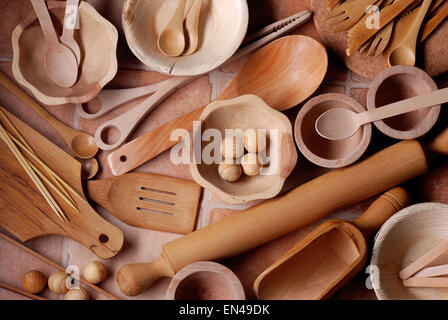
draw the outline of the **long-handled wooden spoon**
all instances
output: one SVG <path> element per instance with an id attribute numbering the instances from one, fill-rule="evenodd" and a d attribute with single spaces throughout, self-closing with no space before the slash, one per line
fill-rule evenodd
<path id="1" fill-rule="evenodd" d="M 81 59 L 81 51 L 79 46 L 77 42 L 74 38 L 74 29 L 76 28 L 76 24 L 78 17 L 78 10 L 79 0 L 66 0 L 66 9 L 62 36 L 59 39 L 61 43 L 70 48 L 76 57 L 78 66 L 80 65 Z M 74 17 L 74 21 L 68 19 Z"/>
<path id="2" fill-rule="evenodd" d="M 303 36 L 288 36 L 279 39 L 262 48 L 252 55 L 227 88 L 217 99 L 221 100 L 234 98 L 244 94 L 254 94 L 260 97 L 269 105 L 277 110 L 284 111 L 297 105 L 309 97 L 320 85 L 326 73 L 328 60 L 325 48 L 320 43 L 309 37 Z M 114 175 L 119 175 L 127 172 L 137 167 L 178 143 L 170 139 L 171 133 L 177 129 L 191 129 L 194 121 L 198 119 L 204 110 L 205 106 L 165 124 L 115 151 L 108 156 L 108 163 Z"/>
<path id="3" fill-rule="evenodd" d="M 416 48 L 419 31 L 426 15 L 431 5 L 432 0 L 424 0 L 422 5 L 419 11 L 418 15 L 406 35 L 398 45 L 390 51 L 387 57 L 387 62 L 389 67 L 396 65 L 407 65 L 414 66 L 416 61 Z"/>
<path id="4" fill-rule="evenodd" d="M 162 53 L 169 57 L 173 57 L 180 56 L 184 52 L 185 48 L 185 35 L 183 27 L 185 6 L 186 6 L 186 0 L 178 0 L 177 6 L 174 10 L 174 13 L 164 30 L 159 36 L 157 44 L 159 48 Z"/>
<path id="5" fill-rule="evenodd" d="M 202 0 L 193 0 L 193 3 L 186 17 L 185 22 L 185 27 L 187 32 L 188 38 L 184 55 L 189 55 L 193 54 L 196 50 L 198 46 L 199 38 L 198 28 L 199 20 L 202 4 Z"/>
<path id="6" fill-rule="evenodd" d="M 45 62 L 48 75 L 53 82 L 60 87 L 67 88 L 72 86 L 76 83 L 78 75 L 78 63 L 74 54 L 70 49 L 70 48 L 60 43 L 53 25 L 48 9 L 44 0 L 31 0 L 32 4 L 37 16 L 47 43 L 47 51 L 45 57 Z"/>
<path id="7" fill-rule="evenodd" d="M 67 126 L 55 118 L 36 102 L 12 81 L 2 73 L 0 71 L 0 84 L 11 92 L 19 99 L 33 110 L 58 132 L 75 156 L 81 159 L 88 159 L 93 157 L 98 152 L 98 148 L 93 137 L 87 134 L 71 128 Z"/>
<path id="8" fill-rule="evenodd" d="M 358 114 L 348 109 L 337 108 L 329 110 L 324 113 L 316 120 L 315 127 L 317 132 L 323 137 L 332 140 L 342 140 L 350 137 L 354 135 L 362 125 L 421 109 L 448 102 L 448 88 L 443 89 L 397 102 L 391 104 Z"/>

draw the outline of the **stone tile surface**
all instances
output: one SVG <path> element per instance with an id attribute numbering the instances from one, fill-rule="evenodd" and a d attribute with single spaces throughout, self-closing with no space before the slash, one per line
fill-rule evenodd
<path id="1" fill-rule="evenodd" d="M 210 102 L 222 93 L 245 62 L 245 57 L 196 80 L 178 90 L 158 106 L 140 125 L 132 135 L 132 139 L 165 123 Z M 334 218 L 352 220 L 359 216 L 374 199 L 370 199 L 337 212 L 324 219 L 234 258 L 222 262 L 233 270 L 243 283 L 248 299 L 255 299 L 252 287 L 256 277 L 325 220 Z M 100 206 L 94 206 L 98 213 L 123 231 L 125 238 L 124 248 L 114 259 L 103 261 L 109 269 L 109 277 L 101 286 L 119 298 L 128 299 L 119 291 L 115 279 L 116 273 L 123 264 L 152 261 L 157 258 L 164 244 L 180 236 L 178 235 L 135 228 L 120 221 Z M 124 0 L 88 0 L 99 12 L 114 24 L 119 32 L 119 43 L 118 56 L 120 68 L 115 78 L 107 85 L 106 89 L 124 89 L 157 83 L 170 77 L 150 71 L 137 60 L 127 47 L 121 28 L 121 10 Z M 72 265 L 82 269 L 89 261 L 98 260 L 91 251 L 74 241 L 57 236 L 47 236 L 29 241 L 25 244 L 64 266 Z M 12 50 L 10 40 L 12 29 L 32 10 L 28 0 L 0 0 L 0 70 L 11 77 Z M 330 53 L 329 69 L 324 82 L 314 95 L 330 92 L 348 94 L 365 106 L 368 81 L 348 71 L 336 57 Z M 249 33 L 309 7 L 309 0 L 248 0 L 250 11 Z M 18 249 L 0 240 L 0 280 L 16 287 L 21 287 L 21 277 L 27 270 L 38 269 L 49 276 L 54 270 L 32 257 L 25 255 Z M 433 170 L 423 177 L 407 184 L 413 195 L 415 202 L 432 201 L 448 203 L 448 166 L 442 157 L 433 163 Z M 127 103 L 97 120 L 82 120 L 72 105 L 45 107 L 54 116 L 68 125 L 92 134 L 100 124 L 130 110 L 147 98 L 143 97 Z M 16 98 L 0 86 L 0 104 L 12 112 L 63 149 L 67 149 L 62 140 L 54 130 Z M 253 204 L 234 206 L 225 203 L 206 189 L 202 197 L 198 217 L 198 228 L 214 223 L 231 214 L 235 214 Z M 171 163 L 169 150 L 136 170 L 150 172 L 187 179 L 192 179 L 187 165 L 176 166 Z M 330 170 L 314 166 L 300 154 L 297 166 L 286 182 L 283 192 L 288 191 Z M 365 288 L 366 274 L 361 273 L 335 295 L 333 299 L 375 299 L 373 292 Z M 135 299 L 163 299 L 169 280 L 164 279 Z M 367 155 L 396 142 L 384 136 L 375 129 Z M 101 152 L 97 155 L 101 168 L 98 178 L 108 178 L 112 175 L 106 163 L 107 152 Z M 311 21 L 293 33 L 319 38 Z M 432 130 L 430 137 L 442 130 L 448 116 L 443 110 L 438 126 Z M 0 289 L 0 299 L 24 299 L 19 296 Z M 293 122 L 301 106 L 284 112 Z M 441 87 L 448 86 L 448 77 L 442 76 L 436 79 Z M 52 299 L 60 299 L 47 290 L 42 295 Z M 89 289 L 90 294 L 96 299 L 105 298 Z M 97 102 L 93 101 L 86 108 L 93 110 Z"/>

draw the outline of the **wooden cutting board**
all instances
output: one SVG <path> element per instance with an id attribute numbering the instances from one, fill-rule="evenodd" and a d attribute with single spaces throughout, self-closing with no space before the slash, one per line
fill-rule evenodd
<path id="1" fill-rule="evenodd" d="M 381 55 L 378 57 L 365 57 L 358 52 L 349 57 L 345 53 L 347 45 L 347 32 L 333 33 L 328 26 L 328 22 L 323 21 L 324 16 L 328 13 L 326 6 L 327 1 L 319 0 L 312 0 L 311 4 L 314 15 L 313 14 L 314 23 L 324 45 L 332 50 L 342 59 L 349 70 L 369 80 L 373 79 L 382 71 L 386 68 L 386 59 Z M 440 25 L 420 47 L 417 58 L 417 66 L 423 68 L 427 73 L 433 77 L 444 73 L 448 70 L 448 57 L 447 53 L 448 47 L 448 20 Z"/>
<path id="2" fill-rule="evenodd" d="M 113 258 L 121 249 L 124 241 L 123 232 L 105 220 L 92 209 L 84 196 L 81 180 L 81 164 L 10 113 L 3 111 L 42 161 L 70 185 L 81 197 L 76 197 L 70 194 L 79 209 L 79 214 L 62 206 L 63 201 L 58 201 L 70 222 L 63 222 L 50 207 L 4 141 L 0 138 L 0 225 L 22 241 L 26 241 L 30 239 L 49 234 L 55 234 L 70 238 L 79 242 L 94 252 L 99 258 L 106 259 Z M 58 198 L 52 192 L 48 189 L 57 200 Z M 4 125 L 7 130 L 11 131 L 8 126 Z"/>

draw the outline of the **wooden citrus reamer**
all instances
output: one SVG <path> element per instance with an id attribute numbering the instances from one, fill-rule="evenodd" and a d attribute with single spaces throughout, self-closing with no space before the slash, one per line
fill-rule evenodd
<path id="1" fill-rule="evenodd" d="M 151 263 L 142 263 L 127 265 L 121 268 L 117 275 L 117 281 L 123 293 L 130 296 L 135 296 L 148 288 L 160 277 L 171 277 L 184 266 L 193 262 L 226 258 L 237 255 L 270 241 L 322 218 L 336 210 L 363 200 L 423 174 L 428 171 L 428 155 L 417 140 L 407 140 L 399 143 L 383 150 L 361 162 L 346 168 L 336 170 L 319 177 L 279 197 L 267 201 L 234 215 L 229 216 L 214 224 L 177 239 L 164 245 L 160 258 Z M 428 151 L 444 154 L 448 154 L 448 128 L 429 145 Z"/>

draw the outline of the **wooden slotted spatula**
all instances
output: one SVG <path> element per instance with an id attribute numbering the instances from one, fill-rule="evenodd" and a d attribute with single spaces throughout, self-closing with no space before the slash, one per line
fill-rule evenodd
<path id="1" fill-rule="evenodd" d="M 193 231 L 202 187 L 191 181 L 148 173 L 130 173 L 111 179 L 92 181 L 88 181 L 87 188 L 90 199 L 107 209 L 119 219 L 126 223 L 138 227 L 176 233 L 185 234 Z"/>

